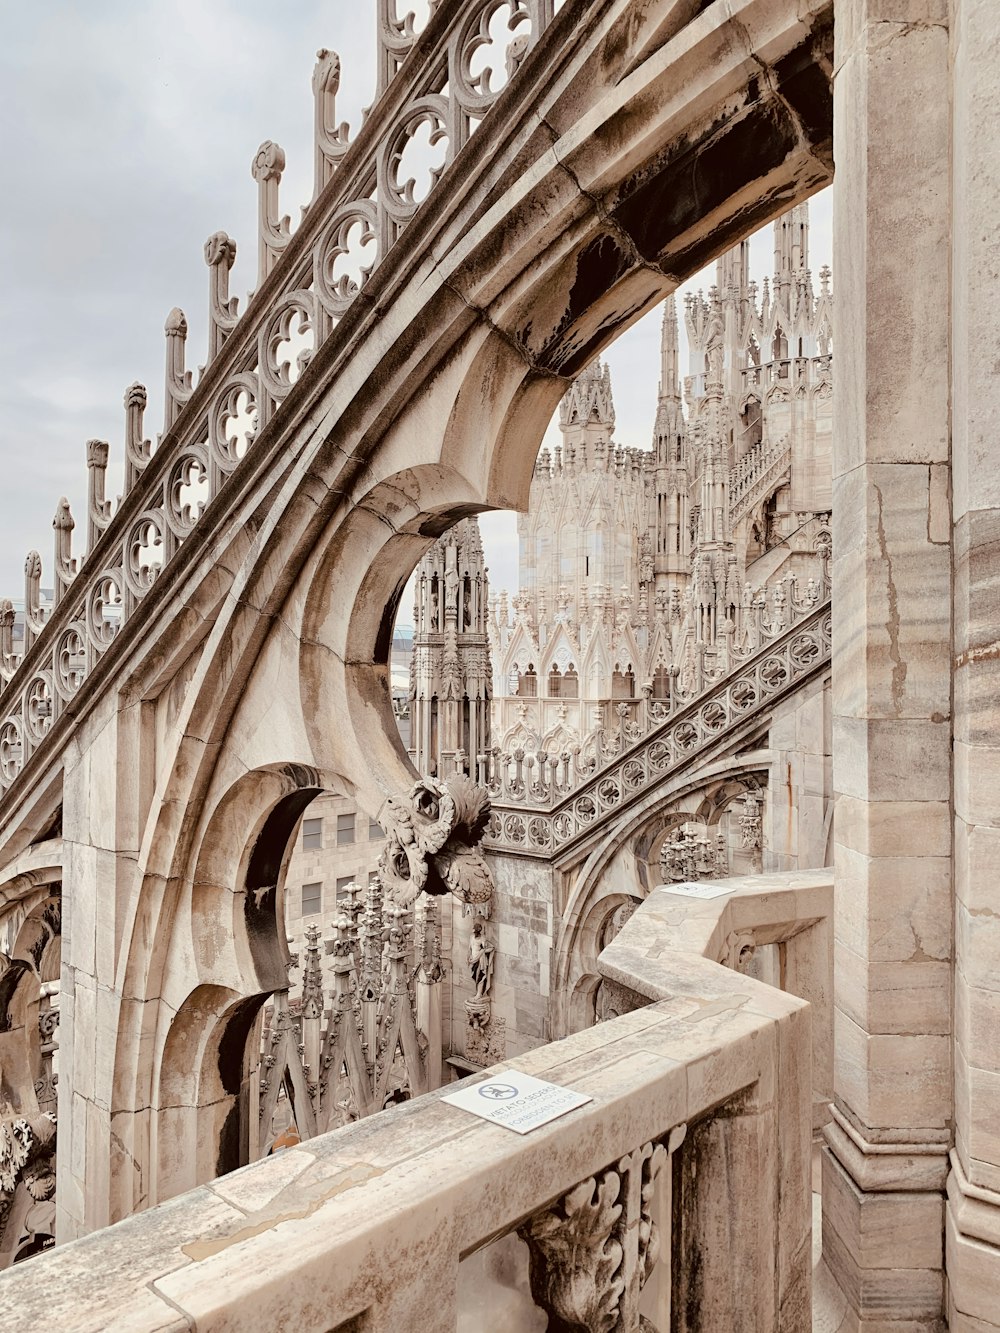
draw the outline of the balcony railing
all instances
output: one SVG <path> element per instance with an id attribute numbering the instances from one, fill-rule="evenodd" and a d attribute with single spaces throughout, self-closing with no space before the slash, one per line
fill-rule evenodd
<path id="1" fill-rule="evenodd" d="M 673 892 L 653 892 L 598 963 L 621 1016 L 530 1053 L 484 1077 L 497 1081 L 505 1069 L 523 1071 L 590 1096 L 590 1102 L 524 1136 L 474 1117 L 434 1093 L 258 1162 L 100 1232 L 49 1252 L 0 1277 L 0 1325 L 85 1330 L 294 1328 L 304 1333 L 439 1333 L 488 1328 L 502 1316 L 508 1327 L 690 1333 L 731 1328 L 737 1310 L 755 1330 L 802 1330 L 810 1327 L 812 1092 L 810 1014 L 804 1002 L 746 973 L 751 948 L 778 947 L 780 980 L 804 985 L 823 1013 L 823 979 L 828 978 L 829 872 L 725 881 L 724 896 L 701 901 Z"/>

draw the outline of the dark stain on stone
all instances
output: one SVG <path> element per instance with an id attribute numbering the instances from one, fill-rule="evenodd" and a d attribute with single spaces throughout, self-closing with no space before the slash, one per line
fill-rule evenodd
<path id="1" fill-rule="evenodd" d="M 255 1069 L 246 1072 L 245 1054 L 250 1033 L 266 997 L 261 995 L 247 998 L 235 1006 L 219 1044 L 218 1067 L 223 1090 L 234 1099 L 220 1131 L 216 1170 L 218 1176 L 237 1168 L 249 1159 L 249 1138 L 251 1130 L 256 1130 L 256 1124 L 251 1124 L 249 1088 L 250 1080 L 259 1076 Z"/>
<path id="2" fill-rule="evenodd" d="M 699 140 L 685 145 L 681 153 L 664 162 L 661 168 L 630 191 L 628 184 L 622 192 L 625 197 L 612 211 L 613 218 L 632 239 L 643 257 L 654 263 L 674 238 L 695 227 L 709 213 L 725 204 L 734 194 L 778 168 L 799 145 L 796 130 L 785 110 L 774 102 L 758 102 L 746 112 L 713 128 Z"/>
<path id="3" fill-rule="evenodd" d="M 559 330 L 563 331 L 584 314 L 632 267 L 632 258 L 622 250 L 615 238 L 608 234 L 601 234 L 587 244 L 577 258 L 576 272 Z"/>
<path id="4" fill-rule="evenodd" d="M 833 93 L 832 86 L 833 38 L 833 20 L 831 14 L 820 19 L 808 39 L 774 64 L 774 76 L 778 91 L 795 113 L 818 155 L 832 158 Z"/>
<path id="5" fill-rule="evenodd" d="M 601 233 L 588 243 L 577 256 L 574 277 L 563 314 L 544 352 L 538 357 L 539 363 L 562 374 L 573 375 L 589 363 L 600 348 L 611 339 L 614 327 L 619 326 L 628 318 L 627 312 L 610 315 L 604 328 L 581 345 L 566 337 L 578 322 L 597 306 L 620 279 L 635 267 L 634 260 L 609 233 Z M 519 339 L 526 344 L 530 333 L 530 323 L 518 333 Z"/>
<path id="6" fill-rule="evenodd" d="M 12 1022 L 10 1010 L 12 1002 L 21 981 L 30 971 L 30 965 L 24 959 L 13 959 L 0 978 L 0 1032 L 12 1031 Z"/>
<path id="7" fill-rule="evenodd" d="M 56 809 L 48 824 L 44 825 L 37 835 L 32 840 L 31 845 L 34 846 L 62 835 L 63 808 L 61 803 Z"/>

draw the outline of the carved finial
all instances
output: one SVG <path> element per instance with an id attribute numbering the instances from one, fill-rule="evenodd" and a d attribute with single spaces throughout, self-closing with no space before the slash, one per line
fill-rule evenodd
<path id="1" fill-rule="evenodd" d="M 24 604 L 25 622 L 23 647 L 25 654 L 41 629 L 43 624 L 40 600 L 40 582 L 42 571 L 41 557 L 36 550 L 28 551 L 24 568 L 25 582 L 24 587 Z"/>
<path id="2" fill-rule="evenodd" d="M 223 230 L 210 235 L 204 246 L 205 260 L 210 269 L 208 360 L 210 364 L 236 325 L 238 304 L 237 298 L 228 296 L 229 275 L 235 261 L 237 251 L 236 242 Z"/>
<path id="3" fill-rule="evenodd" d="M 15 668 L 13 645 L 13 629 L 15 618 L 15 614 L 12 602 L 8 599 L 0 599 L 0 679 L 9 680 Z M 3 970 L 2 961 L 0 958 L 0 974 Z"/>
<path id="4" fill-rule="evenodd" d="M 286 164 L 284 152 L 280 146 L 271 141 L 264 141 L 259 147 L 255 155 L 252 167 L 252 173 L 255 180 L 259 182 L 274 179 L 279 181 Z"/>
<path id="5" fill-rule="evenodd" d="M 151 448 L 149 440 L 143 437 L 143 416 L 147 401 L 146 387 L 136 381 L 126 389 L 124 396 L 124 405 L 126 413 L 125 448 L 125 494 L 129 493 L 141 472 L 148 464 Z"/>
<path id="6" fill-rule="evenodd" d="M 336 97 L 339 90 L 341 66 L 339 54 L 322 47 L 317 53 L 317 61 L 313 71 L 312 86 L 314 97 L 314 198 L 318 195 L 331 177 L 337 165 L 347 150 L 349 130 L 347 123 L 336 124 Z"/>
<path id="7" fill-rule="evenodd" d="M 252 176 L 258 184 L 258 287 L 267 277 L 290 240 L 290 220 L 288 216 L 279 217 L 279 185 L 285 166 L 285 155 L 280 146 L 270 141 L 265 141 L 258 149 L 252 164 Z"/>
<path id="8" fill-rule="evenodd" d="M 179 337 L 186 340 L 188 329 L 186 318 L 182 310 L 175 307 L 168 314 L 164 327 L 165 334 L 169 337 Z"/>
<path id="9" fill-rule="evenodd" d="M 87 440 L 87 467 L 93 469 L 106 468 L 109 454 L 109 446 L 107 442 L 96 439 Z"/>
<path id="10" fill-rule="evenodd" d="M 212 268 L 223 264 L 226 270 L 231 270 L 235 261 L 237 249 L 235 241 L 223 230 L 212 234 L 205 243 L 204 249 L 205 263 Z"/>
<path id="11" fill-rule="evenodd" d="M 192 393 L 192 382 L 191 373 L 185 370 L 185 346 L 188 329 L 185 314 L 178 308 L 173 308 L 165 321 L 164 329 L 167 341 L 166 357 L 164 419 L 164 432 L 169 430 Z"/>
<path id="12" fill-rule="evenodd" d="M 53 605 L 57 606 L 60 602 L 63 594 L 73 580 L 77 571 L 76 561 L 71 558 L 72 532 L 75 526 L 68 500 L 62 496 L 57 505 L 52 525 L 55 533 L 54 550 L 54 582 Z"/>
<path id="13" fill-rule="evenodd" d="M 106 474 L 109 452 L 108 442 L 93 439 L 87 442 L 88 492 L 88 521 L 87 554 L 89 555 L 100 536 L 107 526 L 111 516 L 111 504 L 105 497 Z"/>
<path id="14" fill-rule="evenodd" d="M 302 982 L 302 1017 L 309 1019 L 318 1019 L 322 1017 L 324 1002 L 320 953 L 319 947 L 320 933 L 319 929 L 313 922 L 306 926 L 306 943 L 305 958 Z"/>

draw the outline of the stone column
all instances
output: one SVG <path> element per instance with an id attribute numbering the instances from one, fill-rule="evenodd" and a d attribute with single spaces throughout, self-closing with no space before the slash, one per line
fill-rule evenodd
<path id="1" fill-rule="evenodd" d="M 1000 214 L 1000 15 L 993 0 L 955 0 L 952 10 L 953 99 L 952 346 L 952 421 L 955 608 L 954 623 L 954 753 L 956 962 L 954 984 L 955 1145 L 948 1185 L 946 1259 L 951 1329 L 971 1332 L 1000 1328 L 1000 893 L 1000 474 L 1000 235 L 997 220 Z"/>
<path id="2" fill-rule="evenodd" d="M 834 412 L 833 712 L 835 816 L 835 1099 L 823 1169 L 823 1251 L 863 1330 L 938 1329 L 943 1309 L 943 1195 L 951 1133 L 951 569 L 949 495 L 949 48 L 946 0 L 838 0 L 836 11 L 834 254 L 836 281 Z"/>

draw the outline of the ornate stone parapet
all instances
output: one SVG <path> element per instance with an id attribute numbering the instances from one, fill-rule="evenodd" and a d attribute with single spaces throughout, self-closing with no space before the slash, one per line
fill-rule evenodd
<path id="1" fill-rule="evenodd" d="M 809 1326 L 810 1141 L 808 1012 L 800 1000 L 719 965 L 711 955 L 718 929 L 752 917 L 760 933 L 774 927 L 780 913 L 803 928 L 823 889 L 806 878 L 773 882 L 679 916 L 676 899 L 655 896 L 643 903 L 602 957 L 602 968 L 632 1000 L 632 1012 L 545 1047 L 507 1066 L 581 1091 L 590 1102 L 526 1135 L 485 1123 L 434 1095 L 280 1153 L 135 1217 L 10 1273 L 0 1285 L 0 1323 L 67 1325 L 82 1307 L 96 1328 L 114 1318 L 137 1333 L 183 1318 L 208 1328 L 222 1320 L 251 1329 L 293 1325 L 304 1333 L 458 1328 L 462 1262 L 501 1236 L 521 1276 L 507 1289 L 527 1316 L 515 1327 L 614 1333 L 716 1333 L 727 1325 L 723 1311 L 744 1310 L 758 1333 L 795 1333 Z M 301 1281 L 305 1258 L 313 1278 Z"/>

